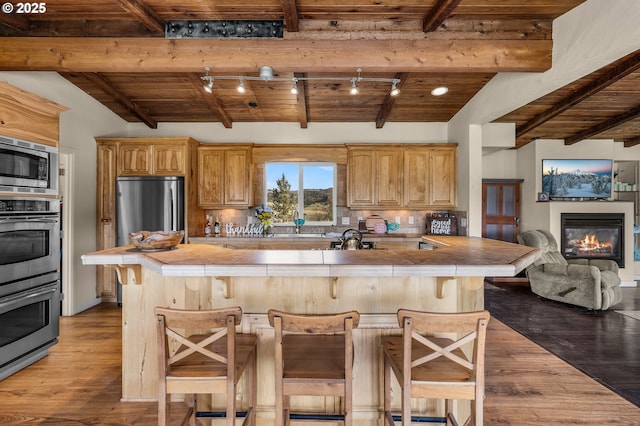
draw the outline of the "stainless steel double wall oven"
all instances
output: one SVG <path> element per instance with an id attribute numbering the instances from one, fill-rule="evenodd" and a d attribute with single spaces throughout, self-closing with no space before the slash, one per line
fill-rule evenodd
<path id="1" fill-rule="evenodd" d="M 0 136 L 0 193 L 9 195 L 0 195 L 0 380 L 47 355 L 49 347 L 56 343 L 59 332 L 59 323 L 61 294 L 59 277 L 60 265 L 60 204 L 58 198 L 44 198 L 36 194 L 57 195 L 58 158 L 56 149 L 50 147 L 12 139 Z"/>

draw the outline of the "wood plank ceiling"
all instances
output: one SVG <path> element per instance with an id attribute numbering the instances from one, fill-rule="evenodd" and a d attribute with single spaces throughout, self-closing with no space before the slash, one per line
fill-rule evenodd
<path id="1" fill-rule="evenodd" d="M 603 139 L 611 139 L 624 143 L 625 148 L 640 144 L 640 49 L 609 65 L 552 92 L 496 120 L 498 122 L 516 122 L 516 149 L 536 139 L 564 139 L 566 145 L 574 144 L 588 138 Z"/>
<path id="2" fill-rule="evenodd" d="M 105 0 L 93 3 L 77 0 L 51 0 L 41 4 L 45 9 L 0 14 L 0 71 L 56 71 L 128 122 L 142 122 L 154 129 L 160 122 L 218 122 L 229 128 L 236 122 L 297 122 L 305 129 L 312 122 L 375 122 L 379 129 L 389 122 L 447 122 L 498 72 L 543 72 L 551 67 L 552 21 L 585 0 L 259 0 L 185 0 L 178 3 L 161 0 Z M 495 120 L 517 122 L 519 148 L 537 137 L 566 139 L 571 144 L 587 137 L 612 138 L 630 145 L 640 143 L 640 73 L 638 52 Z M 264 24 L 284 27 L 282 37 L 256 35 L 237 37 L 204 31 L 176 36 L 175 25 L 204 25 L 213 28 L 244 30 Z M 259 66 L 272 66 L 275 79 L 245 81 L 246 94 L 237 93 L 237 79 L 215 79 L 211 95 L 202 86 L 206 66 L 212 76 L 237 76 L 258 77 Z M 348 95 L 357 68 L 362 68 L 362 78 L 401 79 L 399 96 L 390 97 L 390 82 L 360 81 L 358 95 Z M 432 88 L 448 86 L 448 93 L 438 98 L 430 94 Z M 294 76 L 299 79 L 297 96 L 290 91 Z"/>

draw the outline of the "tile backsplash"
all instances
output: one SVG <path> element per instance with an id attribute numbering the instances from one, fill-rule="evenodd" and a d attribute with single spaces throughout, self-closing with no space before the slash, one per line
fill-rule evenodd
<path id="1" fill-rule="evenodd" d="M 466 212 L 449 210 L 426 210 L 422 211 L 408 210 L 354 210 L 343 207 L 338 207 L 336 225 L 332 226 L 322 226 L 302 225 L 302 232 L 309 233 L 342 232 L 347 229 L 352 228 L 357 229 L 359 220 L 374 215 L 382 216 L 388 223 L 399 222 L 399 228 L 395 233 L 412 234 L 426 234 L 427 215 L 435 213 L 445 213 L 456 217 L 457 227 L 457 235 L 466 235 L 466 224 Z M 222 210 L 207 210 L 206 214 L 218 219 L 223 233 L 226 224 L 232 223 L 236 226 L 242 226 L 248 223 L 257 223 L 254 209 L 237 210 L 233 209 L 226 209 Z M 275 225 L 272 229 L 272 233 L 295 233 L 295 226 Z M 204 228 L 200 233 L 204 235 Z"/>

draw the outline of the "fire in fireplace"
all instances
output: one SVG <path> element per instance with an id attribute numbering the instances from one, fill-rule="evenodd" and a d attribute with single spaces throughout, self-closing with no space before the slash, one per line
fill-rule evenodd
<path id="1" fill-rule="evenodd" d="M 580 258 L 593 259 L 607 259 L 616 261 L 620 267 L 624 267 L 624 213 L 561 213 L 561 239 L 562 253 L 566 259 L 576 259 Z"/>

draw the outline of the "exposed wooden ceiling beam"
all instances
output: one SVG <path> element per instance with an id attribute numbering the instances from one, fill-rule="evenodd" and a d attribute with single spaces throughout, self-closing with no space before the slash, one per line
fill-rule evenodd
<path id="1" fill-rule="evenodd" d="M 287 32 L 299 32 L 299 22 L 297 9 L 296 0 L 281 0 L 284 17 Z"/>
<path id="2" fill-rule="evenodd" d="M 214 93 L 209 93 L 204 89 L 203 80 L 201 79 L 199 74 L 191 73 L 187 75 L 193 84 L 202 95 L 202 97 L 205 101 L 211 110 L 221 121 L 225 128 L 232 128 L 232 121 L 223 107 L 220 101 Z"/>
<path id="3" fill-rule="evenodd" d="M 616 82 L 640 68 L 640 52 L 628 59 L 597 79 L 571 94 L 523 124 L 517 127 L 516 132 L 516 137 L 519 137 L 527 133 L 589 97 Z"/>
<path id="4" fill-rule="evenodd" d="M 634 119 L 640 117 L 640 105 L 626 112 L 608 120 L 591 127 L 583 131 L 565 138 L 565 145 L 571 145 L 598 134 L 618 126 L 626 122 Z"/>
<path id="5" fill-rule="evenodd" d="M 9 14 L 0 12 L 0 24 L 15 30 L 21 31 L 30 29 L 30 21 L 26 18 L 24 16 L 13 13 Z"/>
<path id="6" fill-rule="evenodd" d="M 304 129 L 308 127 L 308 112 L 306 94 L 306 81 L 299 81 L 297 86 L 298 92 L 296 96 L 297 101 L 297 105 L 298 117 L 300 123 L 300 127 Z M 299 79 L 305 77 L 305 73 L 295 72 L 294 77 Z"/>
<path id="7" fill-rule="evenodd" d="M 376 119 L 376 128 L 382 128 L 384 125 L 388 116 L 390 113 L 397 98 L 397 96 L 392 96 L 388 93 L 381 107 Z M 397 89 L 401 89 L 405 81 L 408 77 L 409 73 L 397 73 L 393 78 L 401 80 L 397 85 Z"/>
<path id="8" fill-rule="evenodd" d="M 148 28 L 153 31 L 164 34 L 165 28 L 164 22 L 151 8 L 141 1 L 137 0 L 117 0 L 119 5 L 126 11 L 134 16 Z"/>
<path id="9" fill-rule="evenodd" d="M 632 147 L 638 145 L 640 145 L 640 136 L 624 141 L 624 147 Z"/>
<path id="10" fill-rule="evenodd" d="M 248 72 L 257 73 L 259 66 L 267 64 L 279 72 L 294 72 L 303 69 L 307 72 L 352 72 L 355 66 L 369 72 L 541 72 L 551 68 L 552 40 L 293 40 L 169 40 L 158 38 L 65 38 L 10 37 L 0 39 L 0 70 L 7 71 L 143 72 L 199 72 L 209 65 L 213 72 Z"/>
<path id="11" fill-rule="evenodd" d="M 453 11 L 459 4 L 462 0 L 439 0 L 430 11 L 423 21 L 423 32 L 432 32 L 439 28 L 442 23 L 450 16 Z"/>
<path id="12" fill-rule="evenodd" d="M 95 85 L 112 97 L 117 102 L 136 116 L 149 127 L 155 129 L 157 128 L 157 121 L 150 116 L 149 114 L 114 87 L 112 85 L 108 80 L 98 73 L 84 73 L 83 76 L 89 80 Z"/>

